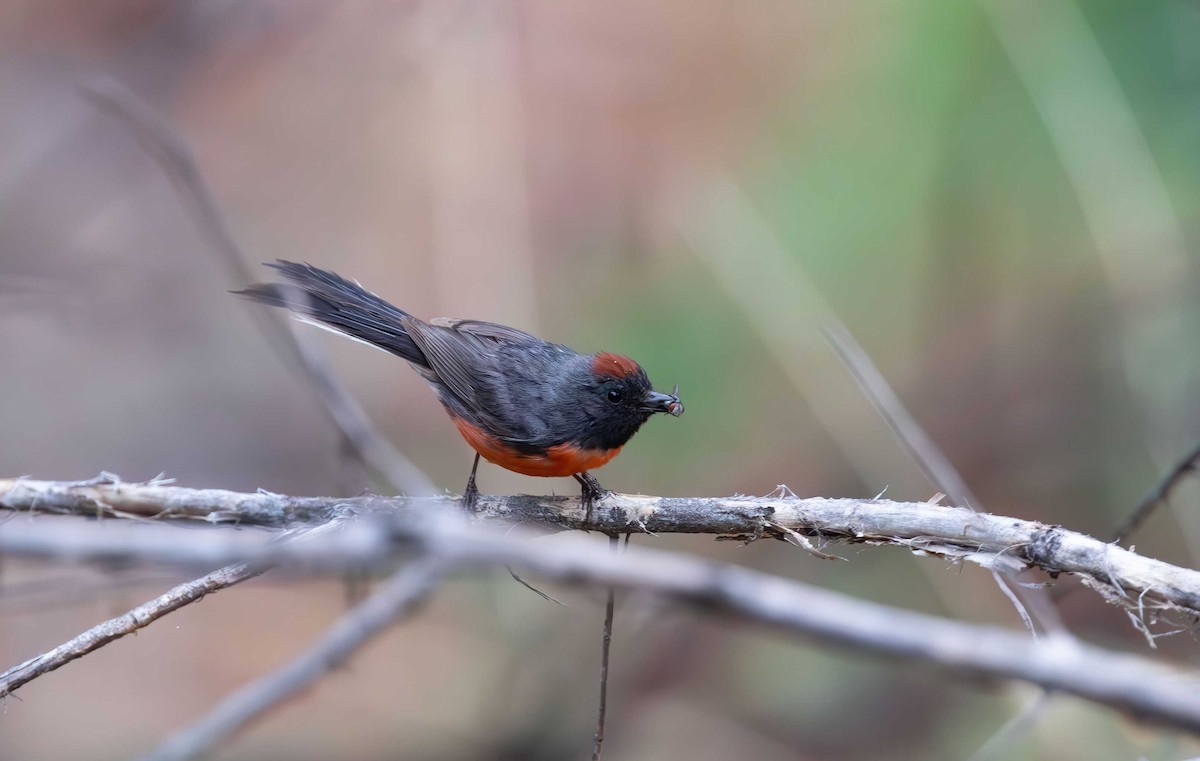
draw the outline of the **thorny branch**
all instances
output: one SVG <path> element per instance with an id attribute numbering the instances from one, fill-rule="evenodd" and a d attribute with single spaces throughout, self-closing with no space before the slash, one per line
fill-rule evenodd
<path id="1" fill-rule="evenodd" d="M 669 497 L 611 494 L 597 502 L 590 523 L 578 497 L 479 495 L 474 520 L 552 530 L 578 529 L 608 533 L 701 533 L 752 540 L 764 537 L 789 540 L 815 552 L 810 536 L 821 541 L 903 546 L 917 553 L 972 563 L 991 569 L 1038 568 L 1050 574 L 1073 574 L 1110 601 L 1142 615 L 1163 609 L 1200 616 L 1200 572 L 1168 564 L 1059 526 L 926 503 L 796 497 L 783 489 L 765 497 Z M 458 499 L 366 496 L 351 498 L 293 497 L 265 492 L 249 493 L 167 486 L 159 482 L 138 484 L 99 479 L 83 482 L 56 482 L 0 478 L 0 510 L 35 511 L 94 516 L 100 515 L 192 520 L 280 528 L 317 525 L 338 517 L 379 516 L 402 522 L 408 517 L 458 511 Z M 149 537 L 145 526 L 142 542 L 106 536 L 80 538 L 61 527 L 44 526 L 35 521 L 8 525 L 0 529 L 0 551 L 46 557 L 222 565 L 251 556 L 261 560 L 303 561 L 311 567 L 337 568 L 339 563 L 387 563 L 391 552 L 385 532 L 340 532 L 340 542 L 354 538 L 379 557 L 338 556 L 328 541 L 319 548 L 280 543 L 258 551 L 235 547 L 236 542 L 255 544 L 250 536 L 228 536 L 219 548 L 176 534 Z"/>
<path id="2" fill-rule="evenodd" d="M 1092 700 L 1153 721 L 1200 734 L 1200 674 L 1053 636 L 1034 641 L 1026 635 L 994 627 L 962 623 L 864 601 L 765 574 L 673 553 L 634 547 L 614 558 L 604 543 L 579 534 L 561 536 L 553 542 L 530 542 L 523 531 L 500 532 L 453 517 L 453 512 L 428 510 L 367 517 L 321 536 L 319 541 L 270 541 L 279 534 L 266 531 L 180 531 L 169 526 L 128 523 L 118 527 L 56 520 L 10 521 L 0 529 L 0 550 L 16 550 L 26 554 L 62 557 L 60 550 L 70 545 L 69 557 L 84 559 L 149 559 L 177 564 L 237 559 L 270 562 L 306 570 L 386 567 L 405 557 L 425 558 L 447 569 L 511 566 L 559 582 L 633 589 L 657 595 L 708 613 L 721 614 L 823 642 L 879 655 L 922 661 L 963 677 L 997 677 L 1020 680 Z M 57 545 L 35 533 L 41 526 L 73 538 Z M 613 522 L 611 500 L 598 509 L 598 522 Z M 1078 540 L 1067 538 L 1058 544 L 1061 549 Z M 153 543 L 162 548 L 154 554 L 146 550 Z M 577 502 L 568 507 L 583 513 Z"/>
<path id="3" fill-rule="evenodd" d="M 161 483 L 131 484 L 103 478 L 74 483 L 0 479 L 0 509 L 141 518 L 108 524 L 48 517 L 0 523 L 0 553 L 81 561 L 162 563 L 174 566 L 273 565 L 306 572 L 389 571 L 405 560 L 442 572 L 508 566 L 554 581 L 642 591 L 706 612 L 733 617 L 822 642 L 880 655 L 926 662 L 959 676 L 1016 679 L 1120 709 L 1140 718 L 1200 734 L 1200 674 L 1092 646 L 1055 634 L 1038 640 L 1000 628 L 963 623 L 855 599 L 777 577 L 673 553 L 632 547 L 618 558 L 589 536 L 567 534 L 553 542 L 529 542 L 525 530 L 494 531 L 494 523 L 547 529 L 572 528 L 614 533 L 634 530 L 783 538 L 803 545 L 811 535 L 825 540 L 889 544 L 990 567 L 1032 564 L 1054 573 L 1075 573 L 1108 598 L 1134 609 L 1149 606 L 1200 613 L 1200 573 L 1146 558 L 1063 528 L 923 503 L 797 498 L 784 490 L 767 497 L 686 498 L 610 495 L 596 503 L 590 523 L 578 498 L 480 496 L 476 514 L 464 519 L 457 500 L 368 497 L 337 499 L 185 489 Z M 342 661 L 372 634 L 421 597 L 395 594 L 389 607 L 369 600 L 359 624 L 340 622 L 320 645 L 278 673 L 237 694 L 182 737 L 189 743 L 162 757 L 193 758 L 325 672 L 315 665 L 331 652 Z M 243 523 L 245 530 L 178 530 L 179 522 Z"/>

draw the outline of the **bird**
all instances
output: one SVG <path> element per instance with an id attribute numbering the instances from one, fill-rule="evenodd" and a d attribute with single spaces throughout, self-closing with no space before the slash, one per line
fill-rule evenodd
<path id="1" fill-rule="evenodd" d="M 462 500 L 471 508 L 479 497 L 475 479 L 480 457 L 507 470 L 534 477 L 572 477 L 579 482 L 589 522 L 593 503 L 606 493 L 590 472 L 610 462 L 648 419 L 659 412 L 677 417 L 685 411 L 676 385 L 670 394 L 655 391 L 644 369 L 629 357 L 604 351 L 583 354 L 511 327 L 479 320 L 440 318 L 423 321 L 363 288 L 359 283 L 313 265 L 282 260 L 264 265 L 278 272 L 284 282 L 256 283 L 234 293 L 252 301 L 290 310 L 296 318 L 404 358 L 431 387 L 463 439 L 476 452 Z"/>

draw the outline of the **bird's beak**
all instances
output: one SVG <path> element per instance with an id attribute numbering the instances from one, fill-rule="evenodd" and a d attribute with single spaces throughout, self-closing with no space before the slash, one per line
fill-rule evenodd
<path id="1" fill-rule="evenodd" d="M 666 413 L 677 417 L 683 414 L 685 408 L 678 397 L 678 383 L 670 395 L 654 391 L 649 391 L 643 399 L 642 410 L 653 413 Z"/>

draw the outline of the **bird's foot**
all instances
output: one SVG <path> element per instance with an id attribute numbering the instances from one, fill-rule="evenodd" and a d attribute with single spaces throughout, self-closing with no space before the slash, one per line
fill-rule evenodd
<path id="1" fill-rule="evenodd" d="M 463 509 L 469 512 L 474 512 L 476 508 L 479 492 L 476 485 L 475 478 L 480 456 L 476 454 L 466 487 L 462 496 L 462 505 Z"/>
<path id="2" fill-rule="evenodd" d="M 574 474 L 574 478 L 581 484 L 581 498 L 585 511 L 585 525 L 592 524 L 594 503 L 608 496 L 611 492 L 600 485 L 596 478 L 587 472 Z"/>
<path id="3" fill-rule="evenodd" d="M 469 512 L 475 512 L 479 494 L 473 478 L 468 482 L 461 499 L 463 509 Z"/>

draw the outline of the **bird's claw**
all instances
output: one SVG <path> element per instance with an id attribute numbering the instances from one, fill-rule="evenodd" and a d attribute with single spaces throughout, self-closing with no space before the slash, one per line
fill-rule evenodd
<path id="1" fill-rule="evenodd" d="M 575 474 L 575 479 L 581 484 L 581 498 L 585 511 L 585 525 L 592 525 L 595 503 L 611 494 L 611 492 L 600 485 L 596 478 L 588 472 Z"/>
<path id="2" fill-rule="evenodd" d="M 469 481 L 462 496 L 462 508 L 470 513 L 475 511 L 479 495 L 479 491 L 476 485 L 473 476 Z"/>
<path id="3" fill-rule="evenodd" d="M 475 511 L 479 495 L 475 478 L 480 456 L 476 453 L 466 487 L 462 496 L 462 508 L 470 513 Z"/>

